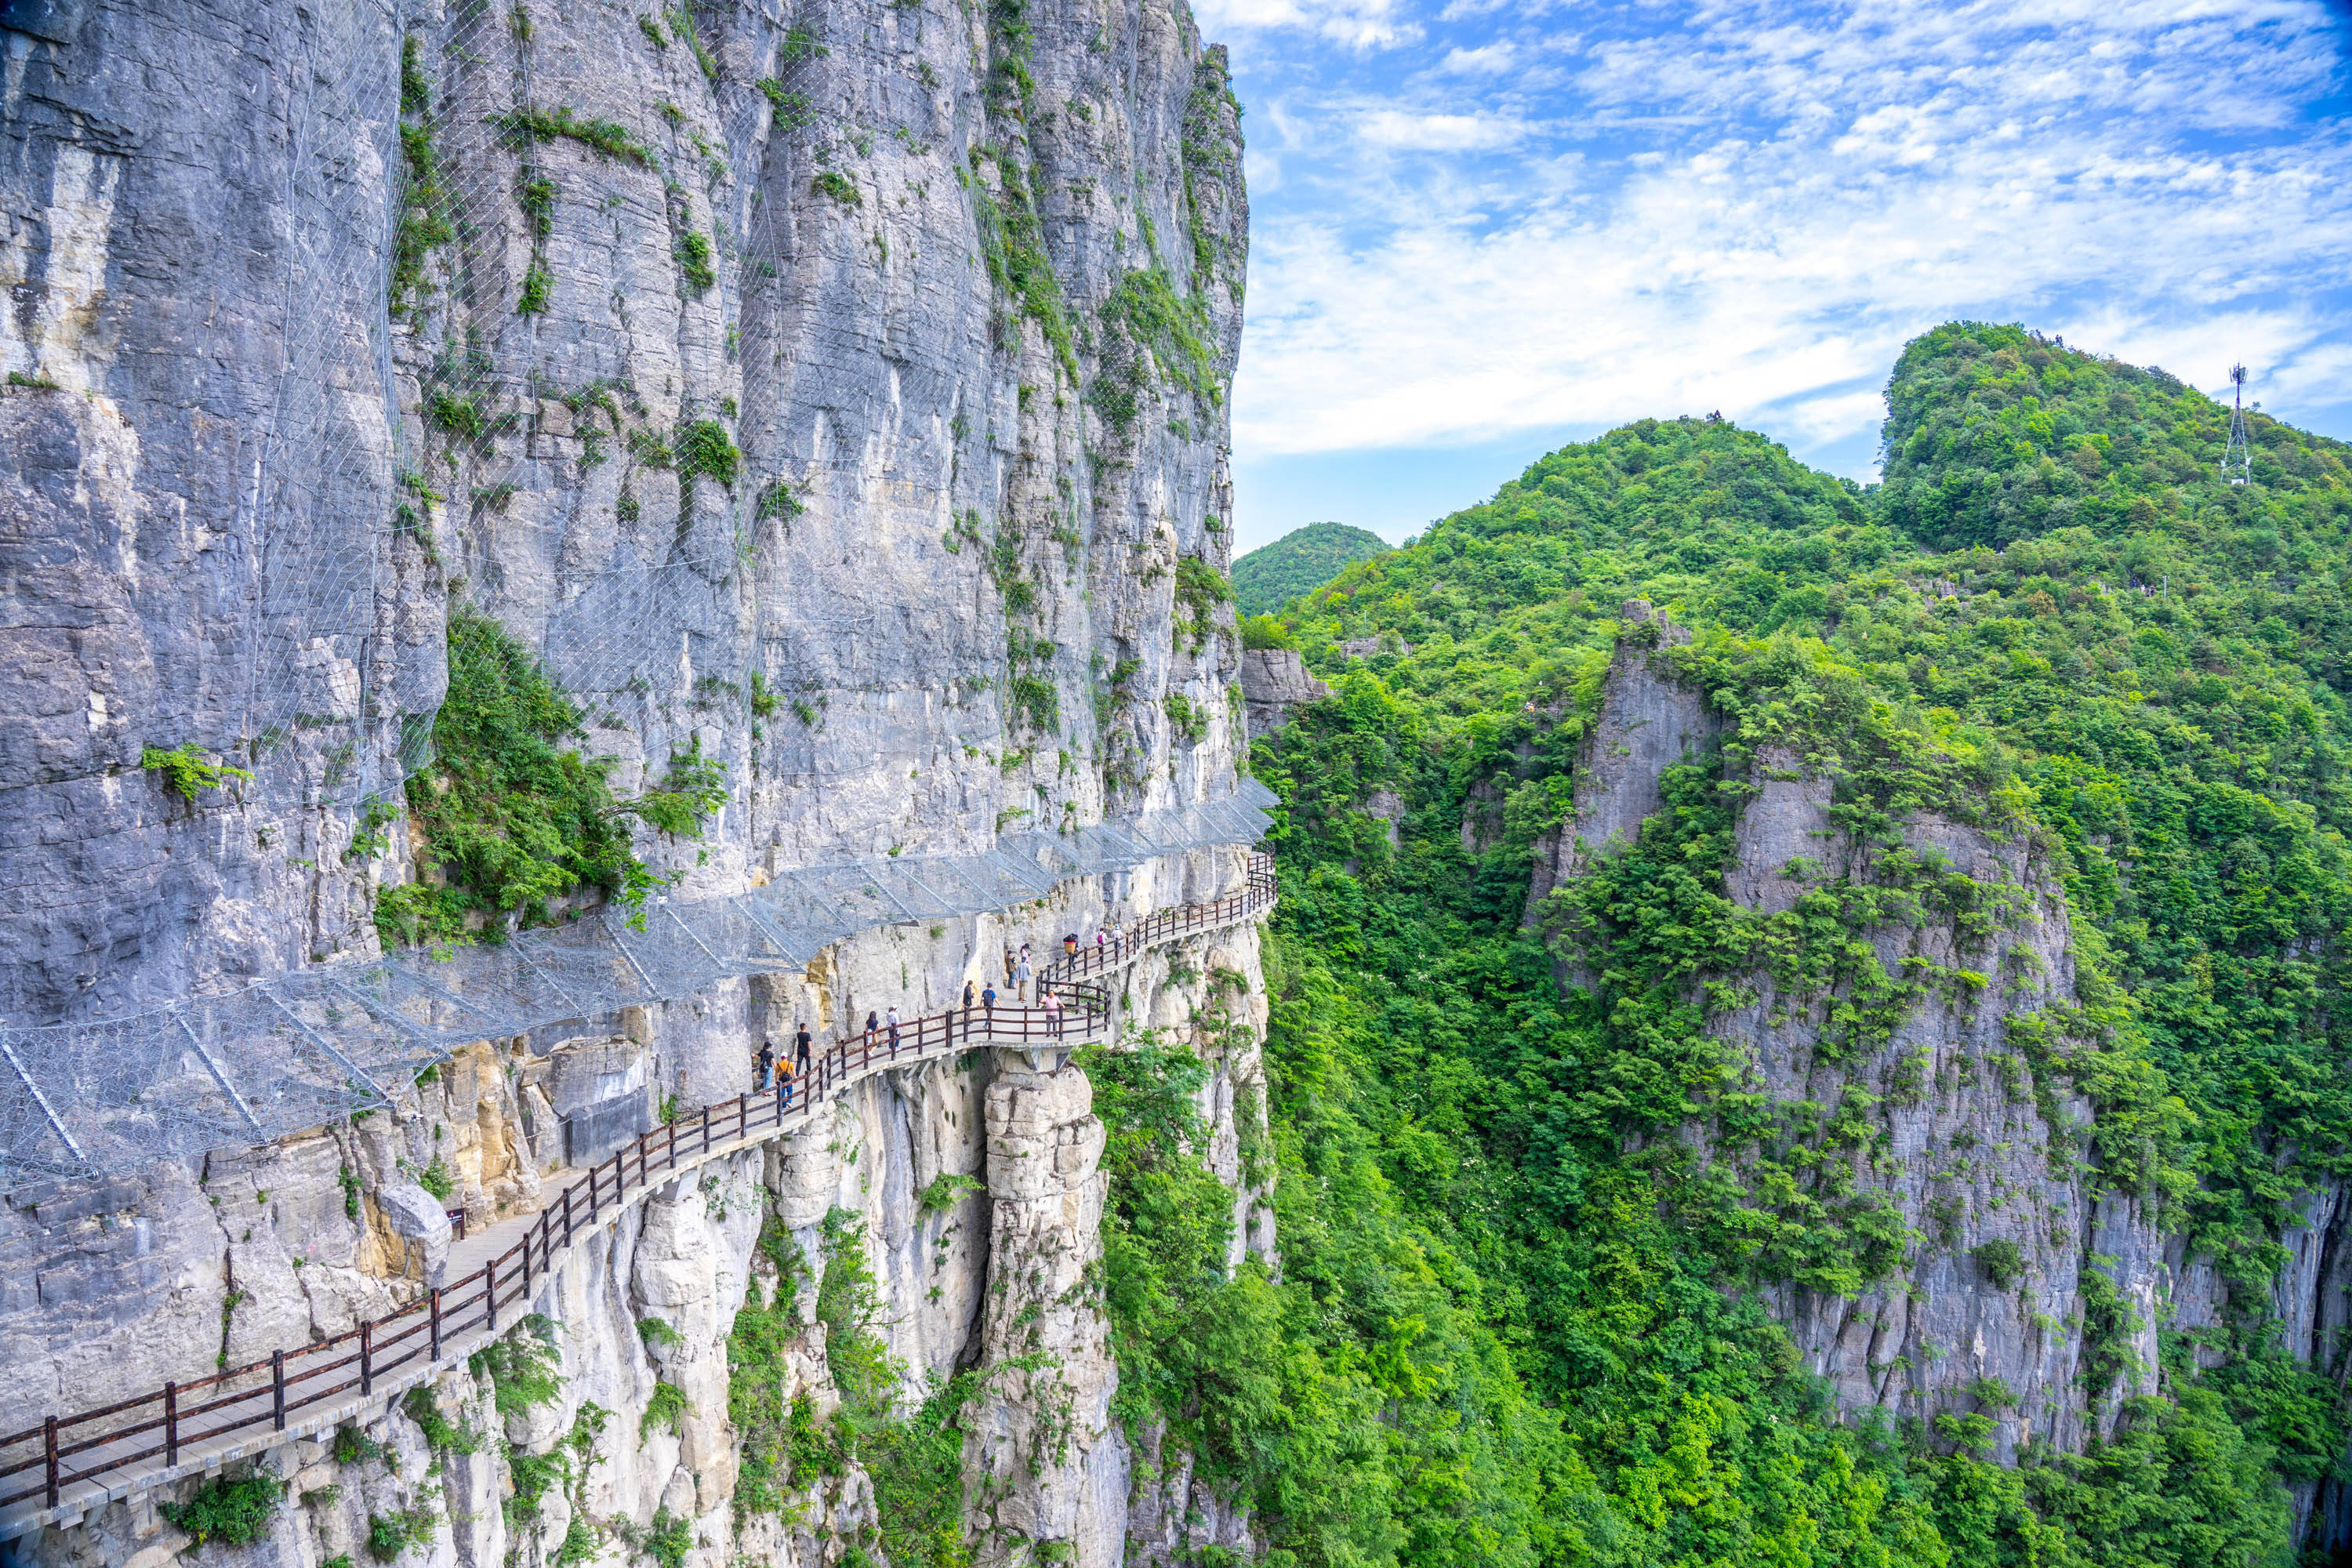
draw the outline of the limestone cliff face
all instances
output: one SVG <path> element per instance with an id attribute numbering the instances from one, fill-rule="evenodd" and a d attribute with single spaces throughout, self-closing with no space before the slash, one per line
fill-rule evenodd
<path id="1" fill-rule="evenodd" d="M 1900 825 L 1900 843 L 1860 843 L 1832 819 L 1836 778 L 1782 749 L 1765 748 L 1740 764 L 1748 785 L 1722 892 L 1754 918 L 1832 913 L 1843 889 L 1878 889 L 1885 917 L 1857 932 L 1886 983 L 1874 998 L 1849 974 L 1824 985 L 1786 983 L 1768 968 L 1736 975 L 1709 1024 L 1744 1067 L 1739 1089 L 1768 1106 L 1767 1131 L 1734 1133 L 1719 1120 L 1682 1130 L 1763 1211 L 1883 1240 L 1880 1273 L 1862 1286 L 1824 1279 L 1797 1255 L 1768 1256 L 1766 1299 L 1846 1407 L 1927 1418 L 1947 1412 L 1991 1417 L 2002 1458 L 2033 1438 L 2072 1450 L 2109 1427 L 2124 1395 L 2158 1387 L 2157 1332 L 2219 1325 L 2229 1309 L 2222 1281 L 2143 1202 L 2104 1189 L 2092 1168 L 2096 1110 L 2062 1070 L 2080 1003 L 2067 903 L 2050 865 L 2031 839 L 1919 813 Z M 1709 754 L 1724 726 L 1653 650 L 1676 633 L 1637 602 L 1580 763 L 1573 819 L 1538 845 L 1531 921 L 1542 921 L 1549 889 L 1589 868 L 1657 808 L 1661 768 Z M 2284 1237 L 2290 1258 L 2273 1291 L 2284 1344 L 2300 1357 L 2319 1353 L 2345 1313 L 2347 1216 L 2338 1193 L 2311 1194 L 2307 1224 Z M 2346 1507 L 2338 1488 L 2305 1486 L 2297 1494 L 2305 1526 L 2336 1540 Z M 1570 954 L 1563 977 L 1588 984 Z"/>
<path id="2" fill-rule="evenodd" d="M 592 0 L 510 7 L 262 4 L 237 13 L 97 1 L 10 9 L 0 70 L 0 275 L 13 303 L 0 317 L 5 700 L 0 701 L 0 869 L 33 900 L 0 937 L 0 1017 L 14 1025 L 99 1016 L 373 946 L 372 889 L 409 876 L 404 838 L 347 858 L 362 812 L 425 759 L 451 603 L 498 617 L 576 698 L 624 795 L 696 742 L 726 766 L 732 799 L 700 849 L 640 847 L 690 895 L 737 890 L 757 871 L 857 853 L 982 847 L 1001 826 L 1076 823 L 1227 788 L 1241 738 L 1229 613 L 1202 586 L 1228 560 L 1225 393 L 1235 363 L 1246 237 L 1237 118 L 1222 64 L 1176 0 L 999 8 L 841 0 L 650 12 Z M 183 801 L 141 755 L 186 745 L 255 775 Z"/>
<path id="3" fill-rule="evenodd" d="M 692 1565 L 834 1563 L 878 1539 L 872 1481 L 856 1463 L 830 1474 L 790 1468 L 772 1504 L 742 1488 L 748 1431 L 730 1396 L 764 1386 L 782 1411 L 803 1398 L 821 1428 L 842 1395 L 814 1289 L 846 1237 L 871 1272 L 874 1332 L 900 1373 L 902 1409 L 959 1371 L 978 1374 L 963 1419 L 966 1529 L 984 1561 L 1026 1561 L 1045 1542 L 1079 1564 L 1186 1561 L 1203 1545 L 1249 1546 L 1249 1522 L 1153 1430 L 1129 1435 L 1108 1415 L 1118 1376 L 1087 1268 L 1100 1257 L 1103 1132 L 1084 1072 L 1054 1060 L 984 1049 L 864 1080 L 810 1128 L 659 1186 L 536 1293 L 562 1378 L 553 1397 L 501 1416 L 488 1373 L 446 1373 L 435 1395 L 448 1422 L 510 1443 L 433 1455 L 405 1399 L 361 1424 L 362 1435 L 396 1458 L 340 1462 L 320 1442 L 289 1442 L 262 1460 L 300 1499 L 240 1561 L 290 1566 L 359 1551 L 373 1520 L 403 1514 L 425 1532 L 408 1560 L 432 1563 L 549 1563 L 574 1531 L 610 1562 L 650 1529 L 684 1530 Z M 1202 852 L 1099 881 L 1081 879 L 1003 917 L 883 929 L 835 947 L 808 977 L 767 983 L 768 996 L 688 1000 L 621 1020 L 630 1032 L 533 1048 L 529 1041 L 483 1042 L 410 1094 L 399 1113 L 120 1183 L 23 1194 L 0 1217 L 16 1287 L 0 1311 L 0 1401 L 17 1409 L 81 1410 L 341 1330 L 447 1276 L 450 1237 L 415 1224 L 403 1196 L 429 1170 L 478 1225 L 529 1212 L 563 1179 L 566 1137 L 706 1078 L 731 1094 L 749 1086 L 751 1012 L 821 1019 L 943 1005 L 1013 940 L 1045 948 L 1066 931 L 1222 891 L 1240 868 L 1232 854 Z M 1124 1020 L 1192 1043 L 1213 1069 L 1201 1095 L 1209 1163 L 1235 1191 L 1234 1257 L 1274 1258 L 1271 1211 L 1242 1150 L 1264 1140 L 1263 994 L 1255 928 L 1244 926 L 1157 948 L 1124 973 Z M 188 1542 L 156 1510 L 194 1489 L 184 1481 L 16 1543 L 35 1562 L 159 1563 Z M 730 1368 L 738 1314 L 796 1301 L 771 1368 Z M 552 1454 L 569 1467 L 559 1484 L 541 1486 L 532 1465 Z"/>
<path id="4" fill-rule="evenodd" d="M 404 833 L 356 847 L 368 811 L 428 761 L 453 606 L 496 617 L 575 699 L 625 796 L 694 746 L 725 768 L 730 797 L 698 847 L 644 836 L 637 849 L 688 898 L 737 891 L 792 867 L 867 854 L 984 848 L 1001 830 L 1084 823 L 1226 793 L 1244 737 L 1230 609 L 1227 415 L 1247 254 L 1237 105 L 1178 0 L 985 7 L 859 0 L 650 9 L 583 0 L 494 6 L 263 1 L 236 12 L 89 0 L 10 9 L 0 27 L 0 861 L 28 916 L 0 929 L 0 1022 L 100 1019 L 374 948 L 373 894 L 415 875 Z M 692 1563 L 838 1562 L 874 1540 L 872 1487 L 856 1465 L 742 1511 L 727 1341 L 740 1311 L 793 1289 L 777 1264 L 860 1236 L 906 1397 L 960 1370 L 982 1374 L 969 1456 L 975 1540 L 1065 1542 L 1074 1562 L 1121 1562 L 1134 1506 L 1161 1555 L 1247 1539 L 1229 1509 L 1200 1526 L 1157 1452 L 1139 1473 L 1107 1416 L 1116 1376 L 1084 1274 L 1104 1195 L 1083 1075 L 982 1054 L 864 1083 L 827 1125 L 656 1193 L 544 1294 L 562 1393 L 501 1416 L 487 1374 L 448 1373 L 436 1395 L 448 1420 L 510 1442 L 428 1457 L 417 1422 L 394 1410 L 363 1424 L 387 1458 L 350 1465 L 296 1443 L 265 1461 L 302 1496 L 250 1561 L 324 1562 L 402 1510 L 427 1527 L 416 1562 L 548 1562 L 579 1521 L 609 1561 L 659 1518 L 684 1522 Z M 338 1330 L 421 1290 L 452 1266 L 440 1182 L 476 1226 L 532 1211 L 562 1174 L 683 1106 L 740 1093 L 761 1038 L 944 1006 L 1003 950 L 1233 889 L 1237 856 L 1201 851 L 1088 879 L 1002 914 L 876 929 L 775 974 L 593 1021 L 573 1039 L 483 1040 L 375 1117 L 117 1181 L 18 1191 L 0 1215 L 0 1392 L 18 1409 L 82 1409 Z M 1255 938 L 1244 929 L 1155 952 L 1127 978 L 1126 1017 L 1194 1032 L 1213 1056 L 1210 1158 L 1234 1185 L 1239 1251 L 1272 1255 L 1271 1222 L 1235 1152 L 1264 1115 L 1255 1045 L 1192 1020 L 1256 989 Z M 144 1496 L 33 1539 L 44 1560 L 154 1563 L 185 1544 Z M 824 1412 L 840 1394 L 805 1279 L 777 1394 Z M 250 773 L 185 800 L 142 756 L 181 747 Z"/>
<path id="5" fill-rule="evenodd" d="M 1295 649 L 1254 649 L 1244 652 L 1239 682 L 1244 703 L 1244 714 L 1249 736 L 1253 740 L 1279 729 L 1294 709 L 1329 696 L 1328 685 L 1307 672 L 1301 655 Z"/>
<path id="6" fill-rule="evenodd" d="M 1644 601 L 1628 601 L 1622 617 L 1633 633 L 1620 645 L 1606 679 L 1600 714 L 1579 751 L 1571 818 L 1544 835 L 1536 846 L 1528 909 L 1532 923 L 1551 889 L 1589 865 L 1592 855 L 1637 838 L 1642 822 L 1659 807 L 1659 774 L 1670 764 L 1696 760 L 1719 738 L 1722 724 L 1702 698 L 1654 666 L 1651 650 L 1688 641 L 1688 635 Z M 1479 825 L 1465 816 L 1465 844 L 1479 839 Z"/>
<path id="7" fill-rule="evenodd" d="M 1785 994 L 1768 973 L 1752 977 L 1750 998 L 1720 1015 L 1713 1026 L 1748 1059 L 1748 1088 L 1829 1126 L 1864 1129 L 1828 1145 L 1813 1190 L 1834 1211 L 1860 1194 L 1913 1237 L 1896 1272 L 1857 1298 L 1790 1282 L 1768 1292 L 1810 1360 L 1850 1405 L 1927 1417 L 1944 1409 L 1996 1415 L 2003 1457 L 2032 1436 L 2074 1450 L 2126 1391 L 2154 1387 L 2161 1245 L 2126 1202 L 2095 1195 L 2087 1141 L 2094 1110 L 2060 1074 L 2044 1082 L 2011 1032 L 2023 1020 L 2052 1021 L 2076 1004 L 2064 895 L 2026 842 L 1924 815 L 1904 826 L 1904 850 L 1916 862 L 1967 879 L 1977 893 L 1958 909 L 1929 897 L 1919 920 L 1874 927 L 1867 934 L 1878 967 L 1890 977 L 1937 976 L 1867 1048 L 1849 1049 L 1832 1013 L 1853 1001 L 1850 987 Z M 1756 791 L 1743 816 L 1727 879 L 1732 898 L 1762 914 L 1790 911 L 1813 887 L 1885 880 L 1887 852 L 1864 850 L 1831 825 L 1832 784 L 1784 752 L 1766 751 L 1755 760 Z M 2083 1323 L 2095 1312 L 2085 1279 L 2095 1253 L 2115 1259 L 2107 1274 L 2140 1325 L 2123 1347 L 2140 1371 L 2116 1382 L 2093 1378 Z M 2014 1405 L 1979 1397 L 1983 1379 L 2000 1379 Z M 1809 1142 L 1791 1128 L 1789 1147 Z"/>

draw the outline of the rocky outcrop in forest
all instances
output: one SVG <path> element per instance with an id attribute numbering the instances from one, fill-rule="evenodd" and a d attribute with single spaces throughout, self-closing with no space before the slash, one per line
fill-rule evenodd
<path id="1" fill-rule="evenodd" d="M 2071 1454 L 2111 1432 L 2126 1397 L 2158 1390 L 2159 1331 L 2216 1331 L 2230 1320 L 2228 1286 L 2152 1201 L 2097 1180 L 2099 1115 L 2074 1056 L 2100 1039 L 2085 1011 L 2068 906 L 2043 838 L 1921 811 L 1903 815 L 1891 832 L 1857 831 L 1858 813 L 1836 808 L 1851 768 L 1771 744 L 1738 753 L 1724 719 L 1660 652 L 1691 639 L 1646 602 L 1633 600 L 1576 763 L 1574 809 L 1537 844 L 1528 922 L 1568 930 L 1551 895 L 1632 844 L 1661 805 L 1661 775 L 1669 765 L 1717 763 L 1741 803 L 1720 894 L 1764 935 L 1766 959 L 1712 1003 L 1707 1026 L 1739 1064 L 1732 1106 L 1682 1135 L 1746 1193 L 1770 1280 L 1760 1293 L 1844 1409 L 1932 1422 L 1957 1414 L 1986 1420 L 1985 1450 L 2010 1463 L 2032 1442 Z M 2303 1361 L 2327 1354 L 2352 1291 L 2337 1190 L 2307 1194 L 2308 1223 L 2289 1232 L 2274 1291 L 2281 1348 Z M 2298 1531 L 2336 1540 L 2352 1505 L 2340 1483 L 2321 1479 L 2294 1486 Z M 1835 1258 L 1781 1249 L 1775 1221 L 1843 1241 Z M 1569 936 L 1565 982 L 1591 987 L 1599 980 Z M 1828 925 L 1861 945 L 1832 955 L 1807 950 Z"/>

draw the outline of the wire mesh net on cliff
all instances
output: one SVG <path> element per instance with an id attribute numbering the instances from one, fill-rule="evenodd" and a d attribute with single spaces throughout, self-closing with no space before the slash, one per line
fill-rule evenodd
<path id="1" fill-rule="evenodd" d="M 498 945 L 463 945 L 291 972 L 225 996 L 198 999 L 104 1022 L 0 1031 L 0 1192 L 38 1182 L 121 1173 L 152 1161 L 256 1144 L 389 1102 L 390 1093 L 457 1046 L 577 1020 L 584 1026 L 627 1006 L 693 995 L 727 978 L 797 970 L 823 946 L 879 925 L 989 912 L 1042 895 L 1065 878 L 1127 870 L 1163 855 L 1255 842 L 1265 834 L 1273 792 L 1246 778 L 1235 796 L 1065 833 L 1013 834 L 977 856 L 883 858 L 793 870 L 739 896 L 646 905 L 636 921 L 616 907 L 558 927 L 524 931 Z"/>
<path id="2" fill-rule="evenodd" d="M 294 74 L 281 245 L 284 303 L 267 395 L 250 413 L 257 582 L 235 690 L 207 703 L 181 741 L 254 766 L 299 764 L 302 803 L 370 822 L 432 758 L 433 709 L 388 634 L 426 575 L 465 575 L 495 598 L 504 562 L 440 558 L 493 537 L 537 495 L 620 477 L 607 547 L 588 560 L 567 531 L 555 598 L 519 616 L 520 642 L 600 725 L 650 716 L 678 676 L 680 639 L 750 645 L 737 701 L 786 689 L 767 637 L 736 636 L 751 554 L 834 469 L 855 478 L 860 454 L 794 459 L 789 470 L 718 478 L 733 444 L 688 434 L 736 411 L 684 400 L 674 426 L 655 419 L 626 373 L 628 345 L 584 331 L 551 348 L 532 330 L 564 283 L 549 261 L 562 221 L 632 205 L 664 215 L 658 268 L 688 301 L 718 289 L 730 323 L 729 355 L 772 371 L 793 350 L 793 203 L 758 199 L 768 188 L 814 190 L 847 208 L 859 199 L 827 153 L 862 135 L 850 75 L 832 68 L 822 5 L 783 32 L 756 79 L 731 77 L 682 10 L 650 13 L 622 43 L 662 50 L 680 100 L 601 112 L 539 78 L 527 11 L 467 2 L 428 36 L 371 6 L 327 7 Z M 373 1106 L 453 1046 L 694 993 L 725 977 L 793 970 L 824 944 L 880 924 L 997 910 L 1044 894 L 1061 878 L 1120 870 L 1165 854 L 1256 840 L 1273 796 L 1247 780 L 1240 795 L 1118 822 L 1007 836 L 981 855 L 867 858 L 790 870 L 744 895 L 600 914 L 507 941 L 311 967 L 222 995 L 91 1023 L 0 1031 L 0 1191 L 263 1141 Z M 679 525 L 626 528 L 658 474 L 678 481 Z"/>

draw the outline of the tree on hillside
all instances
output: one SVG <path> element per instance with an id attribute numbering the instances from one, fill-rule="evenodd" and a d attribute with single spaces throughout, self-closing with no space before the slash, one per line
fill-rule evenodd
<path id="1" fill-rule="evenodd" d="M 1244 615 L 1265 614 L 1328 582 L 1352 563 L 1388 552 L 1391 547 L 1375 533 L 1333 521 L 1309 524 L 1237 559 L 1232 572 L 1237 607 Z"/>

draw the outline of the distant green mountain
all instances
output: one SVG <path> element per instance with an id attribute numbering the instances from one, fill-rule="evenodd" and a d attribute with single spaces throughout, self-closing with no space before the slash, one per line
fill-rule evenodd
<path id="1" fill-rule="evenodd" d="M 1377 534 L 1333 521 L 1309 524 L 1239 558 L 1231 570 L 1236 605 L 1244 615 L 1266 614 L 1298 595 L 1320 587 L 1354 562 L 1387 552 L 1392 548 Z"/>
<path id="2" fill-rule="evenodd" d="M 2014 326 L 1951 322 L 1909 343 L 1891 375 L 1884 482 L 1868 489 L 1806 467 L 1769 438 L 1715 419 L 1643 420 L 1544 457 L 1495 493 L 1288 605 L 1278 629 L 1334 690 L 1254 743 L 1252 773 L 1278 792 L 1282 903 L 1265 937 L 1267 1089 L 1280 1281 L 1158 1251 L 1177 1231 L 1174 1163 L 1145 1167 L 1114 1109 L 1112 1204 L 1148 1217 L 1106 1250 L 1120 1344 L 1201 1345 L 1198 1373 L 1151 1363 L 1229 1472 L 1252 1476 L 1273 1557 L 1302 1564 L 1941 1564 L 1948 1568 L 2320 1563 L 2336 1548 L 2322 1524 L 2299 1556 L 2290 1488 L 2340 1487 L 2352 1426 L 2341 1345 L 2284 1338 L 2296 1259 L 2352 1172 L 2352 447 L 2251 414 L 2248 483 L 2223 476 L 2231 410 L 2169 375 L 2074 351 Z M 1663 805 L 1621 858 L 1595 863 L 1527 914 L 1536 847 L 1564 829 L 1611 672 L 1638 642 L 1620 606 L 1642 597 L 1691 634 L 1639 657 L 1712 705 L 1720 749 L 1660 774 Z M 2072 1001 L 1909 1055 L 1914 1016 L 2023 994 L 2008 894 L 1907 850 L 1906 823 L 2019 846 L 2063 893 Z M 2067 1371 L 2032 1407 L 1991 1374 L 1923 1418 L 1898 1402 L 1951 1347 L 1915 1340 L 1929 1278 L 1939 1300 L 1990 1301 Z M 1742 906 L 1726 878 L 1770 747 L 1817 781 L 1834 826 L 1793 910 Z M 2224 1307 L 2196 1328 L 2126 1305 L 2124 1264 L 2064 1230 L 2043 1192 L 2074 1180 L 2223 1279 Z M 1848 1302 L 1886 1407 L 1852 1415 L 1775 1317 L 1803 1292 Z M 2027 1319 L 2008 1247 L 2048 1257 L 2063 1309 Z M 2061 1403 L 2116 1412 L 2110 1434 L 2064 1452 L 2042 1436 Z M 1814 1033 L 1800 1059 L 1750 1020 L 1760 994 Z M 1350 661 L 1345 643 L 1385 635 L 1413 651 Z M 1896 1116 L 1941 1118 L 1925 1142 L 1897 1143 Z M 1937 1194 L 1904 1217 L 1900 1172 Z M 1979 1142 L 1961 1104 L 2015 1131 Z M 1225 1190 L 1202 1178 L 1199 1214 L 1230 1212 Z M 1963 1250 L 1963 1223 L 2003 1238 Z"/>

